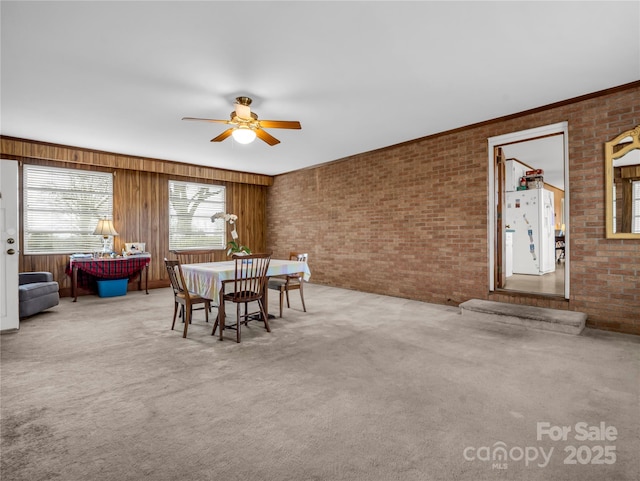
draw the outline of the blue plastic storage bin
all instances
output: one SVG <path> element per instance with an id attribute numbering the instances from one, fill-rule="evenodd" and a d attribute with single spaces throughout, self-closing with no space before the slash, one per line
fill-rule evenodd
<path id="1" fill-rule="evenodd" d="M 126 277 L 125 279 L 105 280 L 97 280 L 98 293 L 99 297 L 110 297 L 121 296 L 126 295 L 127 291 L 128 280 Z"/>

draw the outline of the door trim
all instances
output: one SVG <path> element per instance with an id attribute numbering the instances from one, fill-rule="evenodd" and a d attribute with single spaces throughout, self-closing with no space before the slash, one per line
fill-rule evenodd
<path id="1" fill-rule="evenodd" d="M 0 159 L 0 244 L 2 260 L 0 267 L 0 332 L 10 332 L 19 328 L 19 311 L 18 278 L 20 245 L 18 187 L 18 174 L 19 170 L 17 161 Z M 15 251 L 13 254 L 8 254 L 9 249 Z"/>
<path id="2" fill-rule="evenodd" d="M 497 228 L 495 224 L 497 220 L 498 185 L 497 172 L 495 165 L 495 148 L 505 144 L 523 141 L 555 134 L 563 134 L 565 199 L 563 215 L 565 222 L 565 262 L 564 295 L 565 299 L 569 299 L 570 286 L 569 282 L 570 264 L 570 218 L 567 214 L 570 210 L 568 146 L 568 122 L 564 121 L 558 123 L 492 137 L 488 138 L 488 178 L 489 182 L 488 191 L 488 227 L 487 231 L 489 251 L 488 261 L 489 291 L 493 293 L 496 289 L 496 282 L 494 268 L 498 243 L 496 236 Z"/>

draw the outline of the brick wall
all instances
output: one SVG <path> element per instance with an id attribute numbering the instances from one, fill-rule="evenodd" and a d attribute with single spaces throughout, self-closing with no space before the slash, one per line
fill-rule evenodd
<path id="1" fill-rule="evenodd" d="M 640 84 L 629 88 L 529 112 L 343 159 L 313 168 L 277 176 L 267 196 L 268 247 L 277 257 L 286 256 L 290 250 L 309 251 L 312 282 L 316 283 L 437 303 L 456 305 L 471 298 L 488 299 L 586 312 L 589 326 L 640 335 L 640 240 L 605 239 L 604 142 L 640 123 Z M 488 197 L 487 138 L 555 123 L 567 120 L 569 130 L 571 293 L 569 301 L 540 296 L 489 293 Z"/>

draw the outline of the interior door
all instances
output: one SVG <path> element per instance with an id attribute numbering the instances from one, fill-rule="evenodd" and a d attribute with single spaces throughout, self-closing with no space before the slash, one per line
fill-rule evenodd
<path id="1" fill-rule="evenodd" d="M 2 262 L 0 266 L 0 331 L 19 329 L 18 293 L 19 245 L 18 212 L 18 162 L 10 160 L 0 160 L 0 231 L 2 250 Z"/>

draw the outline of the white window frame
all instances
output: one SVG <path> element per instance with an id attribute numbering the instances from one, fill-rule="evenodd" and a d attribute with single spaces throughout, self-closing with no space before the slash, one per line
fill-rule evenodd
<path id="1" fill-rule="evenodd" d="M 172 180 L 168 180 L 169 200 L 169 224 L 168 228 L 169 242 L 169 250 L 208 249 L 224 249 L 226 245 L 226 223 L 222 220 L 211 221 L 211 217 L 218 212 L 225 212 L 226 200 L 226 186 Z"/>
<path id="2" fill-rule="evenodd" d="M 23 165 L 23 251 L 25 255 L 50 254 L 67 254 L 81 252 L 93 252 L 101 250 L 103 245 L 102 238 L 93 234 L 99 219 L 103 217 L 111 219 L 113 214 L 113 177 L 111 173 L 35 165 Z"/>

